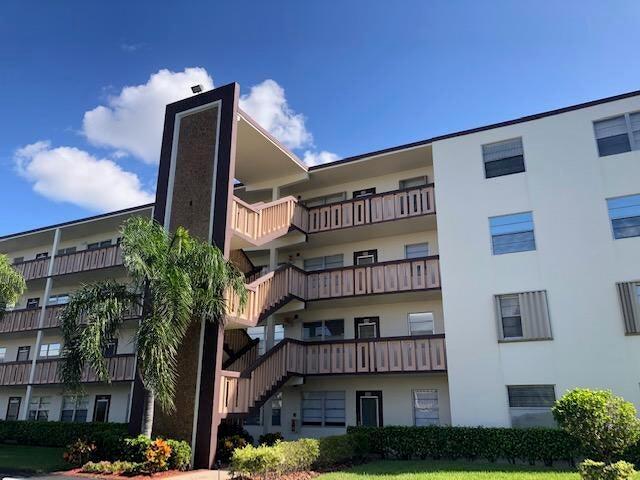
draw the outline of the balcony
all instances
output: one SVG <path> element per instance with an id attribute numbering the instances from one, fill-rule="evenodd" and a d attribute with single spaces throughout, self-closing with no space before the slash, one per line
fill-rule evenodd
<path id="1" fill-rule="evenodd" d="M 89 250 L 85 250 L 69 254 L 57 255 L 54 260 L 52 275 L 62 275 L 72 273 L 82 272 L 122 265 L 122 254 L 120 244 Z M 31 260 L 15 264 L 14 268 L 24 275 L 26 281 L 47 277 L 50 261 L 50 257 L 46 258 Z"/>
<path id="2" fill-rule="evenodd" d="M 31 368 L 31 361 L 25 362 L 14 362 L 0 363 L 0 386 L 25 386 L 29 384 L 29 379 Z M 126 381 L 130 381 L 134 380 L 135 368 L 135 357 L 132 353 L 131 354 L 118 355 L 106 359 L 108 371 L 112 382 Z M 59 373 L 60 359 L 43 359 L 36 362 L 34 377 L 32 385 L 57 385 L 61 384 Z M 81 379 L 82 383 L 94 383 L 98 382 L 94 372 L 88 367 L 84 369 Z"/>
<path id="3" fill-rule="evenodd" d="M 416 259 L 407 259 L 384 262 L 363 266 L 351 266 L 313 272 L 307 272 L 291 265 L 285 265 L 272 272 L 262 276 L 247 286 L 249 293 L 247 305 L 243 311 L 238 310 L 237 298 L 229 298 L 229 317 L 241 325 L 254 325 L 293 299 L 305 302 L 385 294 L 433 290 L 440 289 L 439 259 L 438 255 Z"/>
<path id="4" fill-rule="evenodd" d="M 446 373 L 447 365 L 444 335 L 414 336 L 342 340 L 323 342 L 306 342 L 290 339 L 286 339 L 271 350 L 243 372 L 223 371 L 220 381 L 221 392 L 219 410 L 223 417 L 233 414 L 246 414 L 258 408 L 293 376 L 325 376 L 332 375 Z"/>
<path id="5" fill-rule="evenodd" d="M 6 311 L 0 320 L 0 334 L 7 333 L 12 333 L 37 330 L 39 329 L 39 319 L 41 308 L 21 309 Z M 52 305 L 46 307 L 44 321 L 42 327 L 44 329 L 61 327 L 59 316 L 65 305 Z M 125 315 L 125 320 L 128 320 L 140 317 L 141 311 L 141 307 L 138 306 Z"/>

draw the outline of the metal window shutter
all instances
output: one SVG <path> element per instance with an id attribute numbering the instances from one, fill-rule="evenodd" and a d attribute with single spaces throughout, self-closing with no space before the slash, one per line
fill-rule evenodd
<path id="1" fill-rule="evenodd" d="M 634 289 L 636 282 L 621 282 L 616 284 L 618 292 L 623 316 L 625 327 L 625 333 L 630 334 L 640 333 L 639 323 L 640 317 L 639 312 L 640 308 L 637 304 Z"/>
<path id="2" fill-rule="evenodd" d="M 524 339 L 551 339 L 552 337 L 546 291 L 535 291 L 519 293 L 520 308 L 521 312 L 523 335 Z"/>

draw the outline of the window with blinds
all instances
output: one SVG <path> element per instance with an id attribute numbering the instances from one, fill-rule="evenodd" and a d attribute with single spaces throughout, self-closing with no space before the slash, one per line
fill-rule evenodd
<path id="1" fill-rule="evenodd" d="M 489 218 L 493 254 L 496 255 L 526 251 L 535 250 L 536 248 L 534 232 L 534 228 L 532 212 L 524 212 L 515 214 L 499 216 Z"/>
<path id="2" fill-rule="evenodd" d="M 334 255 L 319 257 L 309 258 L 304 260 L 304 271 L 315 271 L 333 268 L 338 268 L 343 266 L 343 254 Z"/>
<path id="3" fill-rule="evenodd" d="M 413 390 L 414 424 L 415 426 L 440 425 L 438 395 L 438 391 L 434 389 L 435 390 Z"/>
<path id="4" fill-rule="evenodd" d="M 550 340 L 552 336 L 546 291 L 542 290 L 495 296 L 497 318 L 498 336 L 498 341 L 543 340 Z"/>
<path id="5" fill-rule="evenodd" d="M 429 254 L 429 246 L 427 242 L 415 244 L 405 245 L 405 258 L 408 259 L 427 257 Z"/>
<path id="6" fill-rule="evenodd" d="M 504 141 L 488 144 L 482 146 L 483 157 L 485 169 L 485 178 L 491 178 L 525 172 L 524 155 L 522 140 L 521 138 L 517 138 Z"/>
<path id="7" fill-rule="evenodd" d="M 609 215 L 612 224 L 612 228 L 614 239 L 634 237 L 640 236 L 640 194 L 631 195 L 609 199 L 607 199 L 607 203 Z"/>
<path id="8" fill-rule="evenodd" d="M 551 412 L 551 408 L 556 400 L 554 385 L 512 385 L 507 387 L 512 427 L 552 427 L 556 425 Z"/>
<path id="9" fill-rule="evenodd" d="M 598 147 L 599 156 L 608 156 L 640 149 L 640 111 L 633 113 L 628 113 L 615 117 L 594 122 L 595 135 Z"/>
<path id="10" fill-rule="evenodd" d="M 345 426 L 346 422 L 345 405 L 345 391 L 310 391 L 302 393 L 302 425 L 311 426 Z"/>

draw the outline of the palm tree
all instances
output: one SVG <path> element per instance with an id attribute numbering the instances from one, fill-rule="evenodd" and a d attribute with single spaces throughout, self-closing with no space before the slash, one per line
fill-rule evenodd
<path id="1" fill-rule="evenodd" d="M 14 269 L 6 255 L 0 254 L 0 319 L 3 315 L 7 304 L 14 304 L 26 289 L 26 283 L 21 273 Z"/>
<path id="2" fill-rule="evenodd" d="M 61 314 L 64 343 L 61 377 L 66 386 L 75 391 L 81 390 L 80 379 L 85 364 L 93 369 L 100 381 L 110 381 L 103 353 L 107 345 L 117 334 L 127 313 L 135 309 L 142 312 L 134 339 L 138 357 L 137 369 L 145 390 L 145 398 L 142 433 L 147 436 L 151 435 L 155 402 L 166 412 L 173 411 L 177 371 L 177 353 L 189 325 L 194 321 L 224 322 L 226 312 L 225 292 L 229 289 L 239 297 L 240 303 L 244 307 L 247 296 L 243 274 L 226 259 L 218 248 L 191 237 L 186 229 L 179 227 L 173 235 L 166 232 L 160 224 L 148 219 L 133 217 L 125 222 L 122 229 L 122 242 L 123 262 L 131 280 L 129 285 L 110 280 L 83 286 L 75 293 Z"/>

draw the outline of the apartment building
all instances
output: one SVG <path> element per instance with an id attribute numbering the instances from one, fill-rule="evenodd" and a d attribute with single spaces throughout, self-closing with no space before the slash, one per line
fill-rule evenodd
<path id="1" fill-rule="evenodd" d="M 80 283 L 102 278 L 125 278 L 118 245 L 118 225 L 129 215 L 151 216 L 171 230 L 182 224 L 194 234 L 219 246 L 246 274 L 250 304 L 241 312 L 231 296 L 224 330 L 211 323 L 193 325 L 181 349 L 177 411 L 171 415 L 157 414 L 156 429 L 192 441 L 196 466 L 212 466 L 217 426 L 222 421 L 242 422 L 254 436 L 275 431 L 291 438 L 339 434 L 349 425 L 551 425 L 550 406 L 567 389 L 580 386 L 611 389 L 640 406 L 640 176 L 640 91 L 310 167 L 306 166 L 237 107 L 238 85 L 231 84 L 167 106 L 156 204 L 1 238 L 0 252 L 9 254 L 28 280 L 28 294 L 0 322 L 0 417 L 73 421 L 129 421 L 134 428 L 140 424 L 141 387 L 135 378 L 135 351 L 129 334 L 115 340 L 109 359 L 114 381 L 108 385 L 96 384 L 87 370 L 86 397 L 66 397 L 55 373 L 61 338 L 55 314 Z M 131 329 L 135 326 L 136 312 L 131 312 Z"/>

